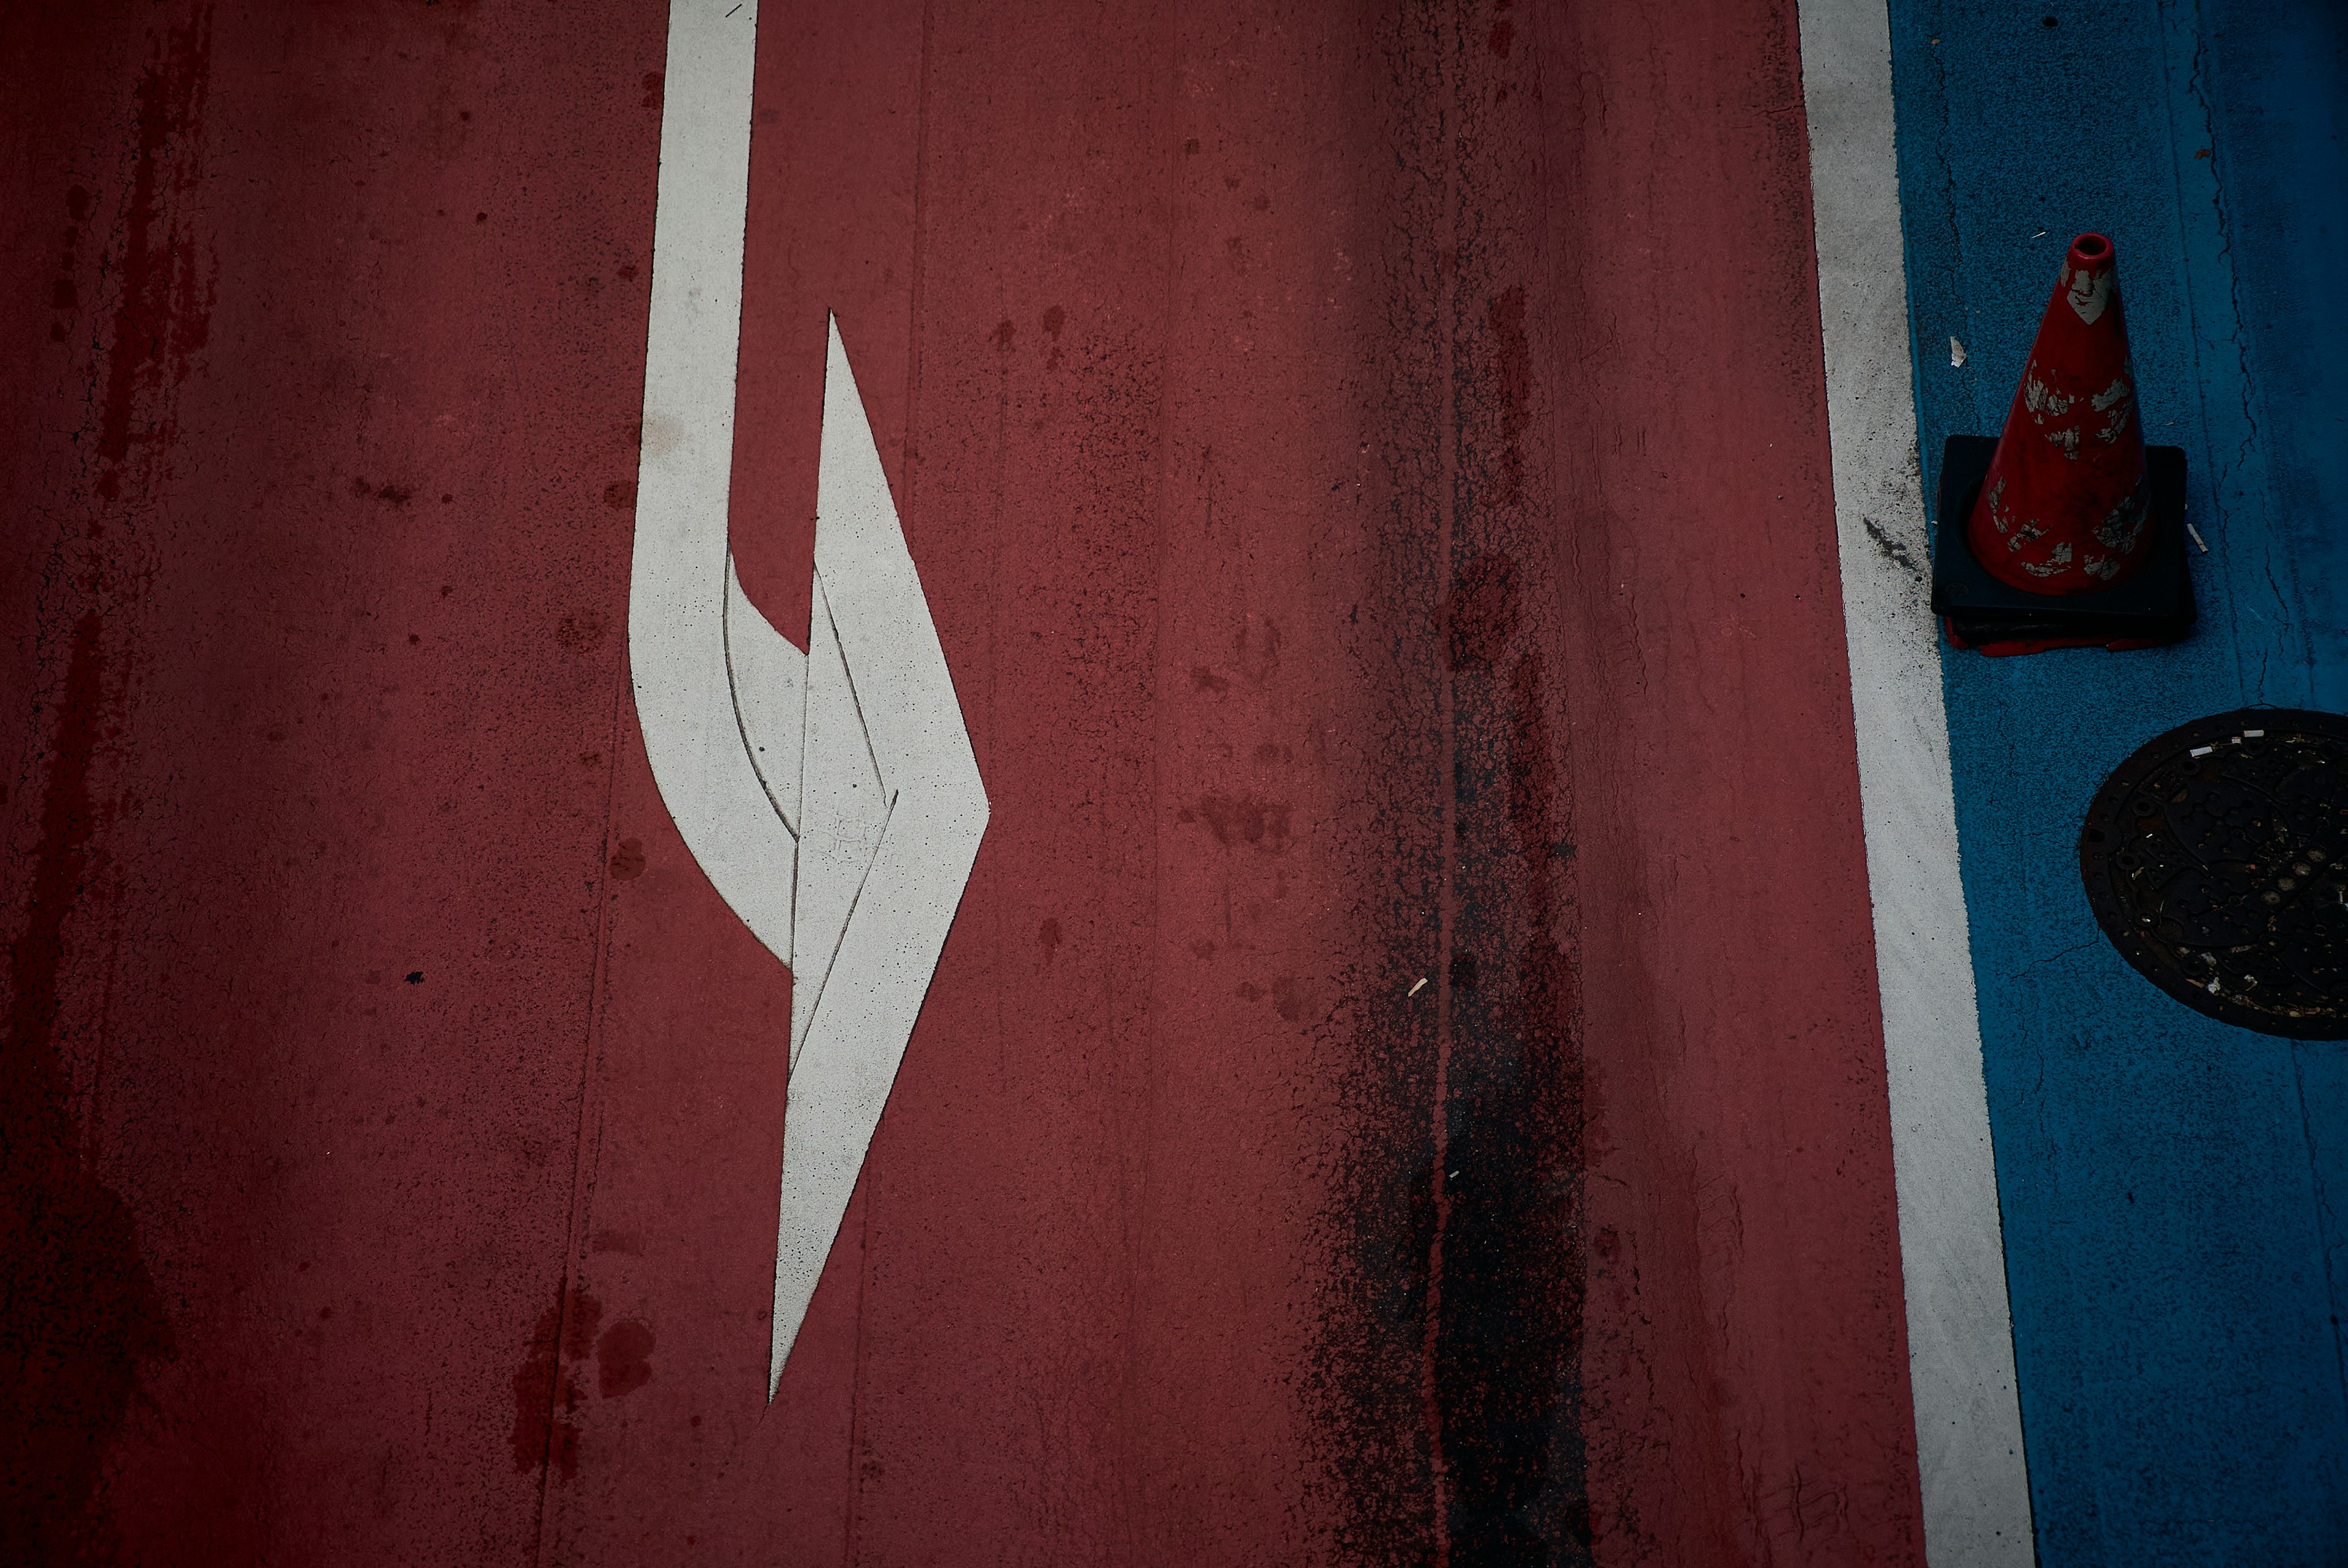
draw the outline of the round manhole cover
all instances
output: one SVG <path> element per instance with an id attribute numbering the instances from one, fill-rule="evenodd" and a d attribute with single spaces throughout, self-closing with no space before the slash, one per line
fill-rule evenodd
<path id="1" fill-rule="evenodd" d="M 2271 1034 L 2316 1039 L 2348 1039 L 2348 720 L 2331 714 L 2286 710 L 2245 710 L 2205 719 L 2171 731 L 2139 749 L 2111 774 L 2090 806 L 2079 846 L 2088 901 L 2104 930 L 2135 968 L 2171 995 L 2223 1021 Z"/>

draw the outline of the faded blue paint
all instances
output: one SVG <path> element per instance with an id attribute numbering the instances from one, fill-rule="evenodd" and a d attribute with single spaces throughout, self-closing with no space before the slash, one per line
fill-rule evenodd
<path id="1" fill-rule="evenodd" d="M 2099 229 L 2116 241 L 2149 441 L 2185 447 L 2192 473 L 2188 511 L 2211 549 L 2193 559 L 2201 627 L 2178 648 L 2119 655 L 2077 650 L 2001 661 L 1944 650 L 1943 665 L 2034 1500 L 2044 1563 L 2348 1563 L 2348 1044 L 2294 1044 L 2205 1020 L 2136 977 L 2096 929 L 2075 869 L 2078 815 L 2107 771 L 2144 740 L 2185 720 L 2254 702 L 2348 710 L 2348 343 L 2343 337 L 2348 13 L 2333 0 L 1985 5 L 1980 0 L 1891 0 L 1900 163 L 1928 496 L 1944 435 L 1997 430 L 2066 245 L 2076 232 Z"/>
<path id="2" fill-rule="evenodd" d="M 2291 555 L 2312 662 L 2312 707 L 2348 712 L 2348 5 L 2314 0 L 2280 8 L 2253 0 L 2203 4 L 2204 27 L 2188 88 L 2210 115 L 2212 158 L 2219 226 L 2231 251 L 2238 312 L 2245 326 L 2238 373 L 2204 383 L 2249 395 L 2236 434 L 2263 451 L 2275 520 Z"/>

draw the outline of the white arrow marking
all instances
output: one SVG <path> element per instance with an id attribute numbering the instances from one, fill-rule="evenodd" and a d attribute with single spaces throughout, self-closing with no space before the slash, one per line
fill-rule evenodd
<path id="1" fill-rule="evenodd" d="M 751 0 L 675 0 L 671 10 L 629 636 L 638 712 L 655 780 L 685 842 L 722 897 L 795 975 L 768 1385 L 771 1398 L 833 1242 L 975 859 L 989 809 L 962 712 L 835 320 L 829 328 L 819 472 L 811 647 L 801 654 L 742 595 L 726 541 L 756 15 Z"/>

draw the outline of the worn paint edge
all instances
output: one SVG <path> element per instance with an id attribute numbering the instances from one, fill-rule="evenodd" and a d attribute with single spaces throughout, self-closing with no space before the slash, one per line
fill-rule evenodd
<path id="1" fill-rule="evenodd" d="M 1881 1006 L 1927 1556 L 1933 1568 L 2008 1568 L 2035 1560 L 1996 1180 L 1960 857 L 1936 623 L 1929 611 L 1929 561 L 1912 382 L 1886 0 L 1800 0 L 1798 8 L 1839 559 Z"/>

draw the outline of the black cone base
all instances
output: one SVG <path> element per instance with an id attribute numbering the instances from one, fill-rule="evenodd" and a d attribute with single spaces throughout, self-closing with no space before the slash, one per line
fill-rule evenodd
<path id="1" fill-rule="evenodd" d="M 2098 593 L 2063 596 L 2033 594 L 2001 582 L 1982 566 L 1967 541 L 1967 524 L 1996 447 L 1996 437 L 1953 435 L 1947 438 L 1938 495 L 1931 609 L 1942 620 L 1954 645 L 1992 653 L 2019 653 L 2062 646 L 2146 647 L 2179 641 L 2196 619 L 2188 573 L 2185 508 L 2186 460 L 2181 447 L 2147 447 L 2152 536 L 2149 558 L 2132 578 Z"/>

